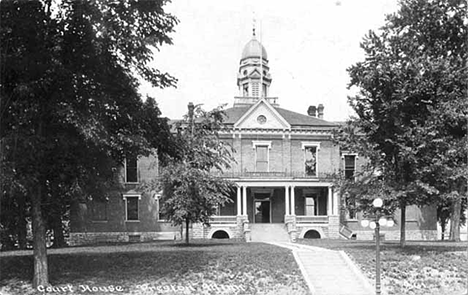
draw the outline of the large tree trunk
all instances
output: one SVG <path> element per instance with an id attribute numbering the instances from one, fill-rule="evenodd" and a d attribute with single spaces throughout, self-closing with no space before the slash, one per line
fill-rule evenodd
<path id="1" fill-rule="evenodd" d="M 190 221 L 187 217 L 186 222 L 186 244 L 189 244 L 189 225 Z"/>
<path id="2" fill-rule="evenodd" d="M 46 242 L 46 228 L 42 213 L 41 203 L 42 199 L 42 191 L 40 187 L 39 188 L 36 195 L 31 195 L 32 215 L 33 244 L 34 271 L 33 284 L 32 283 L 34 290 L 39 286 L 49 286 L 48 269 L 47 253 Z"/>
<path id="3" fill-rule="evenodd" d="M 20 194 L 17 199 L 18 203 L 18 229 L 17 227 L 18 243 L 19 249 L 26 249 L 27 247 L 27 231 L 26 210 L 26 198 L 24 194 Z"/>
<path id="4" fill-rule="evenodd" d="M 455 241 L 460 241 L 460 228 L 461 208 L 461 198 L 459 195 L 454 201 L 452 205 L 451 219 L 450 224 L 450 240 Z"/>
<path id="5" fill-rule="evenodd" d="M 401 218 L 400 223 L 400 247 L 405 247 L 406 243 L 406 202 L 404 201 L 400 201 Z"/>

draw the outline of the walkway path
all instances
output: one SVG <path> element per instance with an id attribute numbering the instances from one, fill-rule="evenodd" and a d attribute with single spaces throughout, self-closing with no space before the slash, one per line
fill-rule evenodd
<path id="1" fill-rule="evenodd" d="M 374 289 L 367 278 L 363 275 L 357 267 L 343 251 L 335 251 L 322 248 L 298 244 L 273 242 L 270 244 L 291 249 L 305 279 L 313 295 L 370 295 L 374 294 Z"/>

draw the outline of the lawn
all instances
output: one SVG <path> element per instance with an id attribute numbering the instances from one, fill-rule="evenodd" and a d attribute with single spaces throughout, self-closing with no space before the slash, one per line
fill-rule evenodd
<path id="1" fill-rule="evenodd" d="M 382 284 L 384 290 L 390 295 L 447 295 L 466 294 L 468 279 L 467 241 L 459 243 L 436 241 L 408 241 L 406 247 L 402 249 L 397 241 L 385 241 L 381 247 Z M 301 243 L 336 250 L 343 250 L 358 264 L 365 275 L 375 282 L 375 242 L 371 241 L 321 240 L 302 240 Z"/>
<path id="2" fill-rule="evenodd" d="M 310 294 L 290 250 L 265 244 L 233 242 L 234 241 L 195 241 L 190 247 L 180 243 L 163 242 L 85 247 L 74 247 L 48 250 L 50 281 L 55 288 L 49 294 L 258 294 Z M 39 292 L 31 288 L 32 268 L 33 259 L 30 251 L 0 252 L 0 294 L 35 294 Z"/>

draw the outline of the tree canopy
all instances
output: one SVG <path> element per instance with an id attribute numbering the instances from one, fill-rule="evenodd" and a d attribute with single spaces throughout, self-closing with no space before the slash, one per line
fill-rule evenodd
<path id="1" fill-rule="evenodd" d="M 365 60 L 355 64 L 348 69 L 351 80 L 349 87 L 358 89 L 357 95 L 349 98 L 350 104 L 357 114 L 342 133 L 344 140 L 348 146 L 368 157 L 374 167 L 379 169 L 382 184 L 389 193 L 388 198 L 398 202 L 404 218 L 404 206 L 411 204 L 435 204 L 438 198 L 454 197 L 458 201 L 466 194 L 467 150 L 467 112 L 468 108 L 466 83 L 467 79 L 467 5 L 465 1 L 433 0 L 402 0 L 398 12 L 387 16 L 385 25 L 377 31 L 369 31 L 361 44 L 365 54 Z M 404 244 L 404 226 L 402 232 L 402 244 Z M 361 133 L 357 138 L 355 132 Z"/>
<path id="2" fill-rule="evenodd" d="M 153 50 L 164 44 L 172 44 L 169 36 L 178 20 L 163 10 L 164 1 L 49 1 L 0 1 L 1 90 L 0 119 L 2 204 L 18 203 L 17 208 L 30 208 L 33 226 L 35 268 L 33 286 L 48 285 L 46 250 L 44 239 L 48 209 L 69 204 L 73 196 L 103 192 L 113 181 L 113 169 L 121 163 L 127 154 L 149 154 L 155 147 L 161 154 L 169 151 L 162 138 L 170 139 L 166 119 L 161 118 L 154 100 L 149 98 L 145 104 L 138 93 L 138 76 L 148 80 L 155 86 L 164 87 L 175 85 L 175 78 L 149 66 Z"/>
<path id="3" fill-rule="evenodd" d="M 186 242 L 189 243 L 189 224 L 197 222 L 209 224 L 211 218 L 217 211 L 219 207 L 231 201 L 230 196 L 233 191 L 233 183 L 218 176 L 216 172 L 229 168 L 234 159 L 232 155 L 232 147 L 227 143 L 219 138 L 219 132 L 222 127 L 224 113 L 220 107 L 208 112 L 200 108 L 189 105 L 189 113 L 184 120 L 176 123 L 174 129 L 178 130 L 177 139 L 179 150 L 179 160 L 166 165 L 158 178 L 149 185 L 149 189 L 162 189 L 162 213 L 175 225 L 186 225 Z"/>

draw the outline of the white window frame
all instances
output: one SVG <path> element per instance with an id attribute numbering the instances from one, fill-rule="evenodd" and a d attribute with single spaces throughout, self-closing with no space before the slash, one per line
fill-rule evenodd
<path id="1" fill-rule="evenodd" d="M 257 161 L 257 147 L 260 146 L 267 146 L 267 163 L 268 161 L 267 167 L 267 171 L 265 172 L 269 172 L 270 170 L 270 163 L 269 159 L 271 147 L 271 141 L 258 141 L 254 140 L 256 141 L 252 141 L 253 150 L 255 151 L 255 171 L 258 172 L 257 169 L 256 165 Z"/>
<path id="2" fill-rule="evenodd" d="M 127 158 L 125 158 L 124 165 L 124 182 L 128 184 L 138 184 L 139 182 L 139 175 L 138 162 L 138 158 L 137 156 L 136 163 L 137 177 L 137 181 L 135 182 L 128 182 L 127 179 Z"/>
<path id="3" fill-rule="evenodd" d="M 139 201 L 141 200 L 141 194 L 126 194 L 122 196 L 125 204 L 125 221 L 128 222 L 140 222 L 140 205 Z M 137 206 L 138 219 L 136 220 L 129 220 L 128 217 L 128 210 L 127 206 L 128 198 L 138 198 L 138 204 L 137 202 L 138 208 Z"/>
<path id="4" fill-rule="evenodd" d="M 162 194 L 160 191 L 159 193 L 155 193 L 155 195 L 154 195 L 157 205 L 158 212 L 157 213 L 157 221 L 160 222 L 167 222 L 167 220 L 166 219 L 162 219 L 161 217 L 160 208 L 161 210 L 160 203 L 161 205 L 160 200 L 162 196 Z"/>
<path id="5" fill-rule="evenodd" d="M 354 181 L 356 180 L 356 176 L 357 166 L 358 155 L 357 153 L 349 152 L 342 152 L 341 158 L 343 161 L 343 170 L 345 174 L 346 169 L 345 156 L 353 156 L 355 157 L 354 166 Z"/>
<path id="6" fill-rule="evenodd" d="M 305 173 L 306 149 L 308 147 L 315 147 L 316 149 L 316 173 L 315 177 L 318 177 L 319 173 L 319 158 L 320 142 L 301 142 L 301 147 L 304 152 L 303 153 L 303 158 L 304 171 Z"/>

